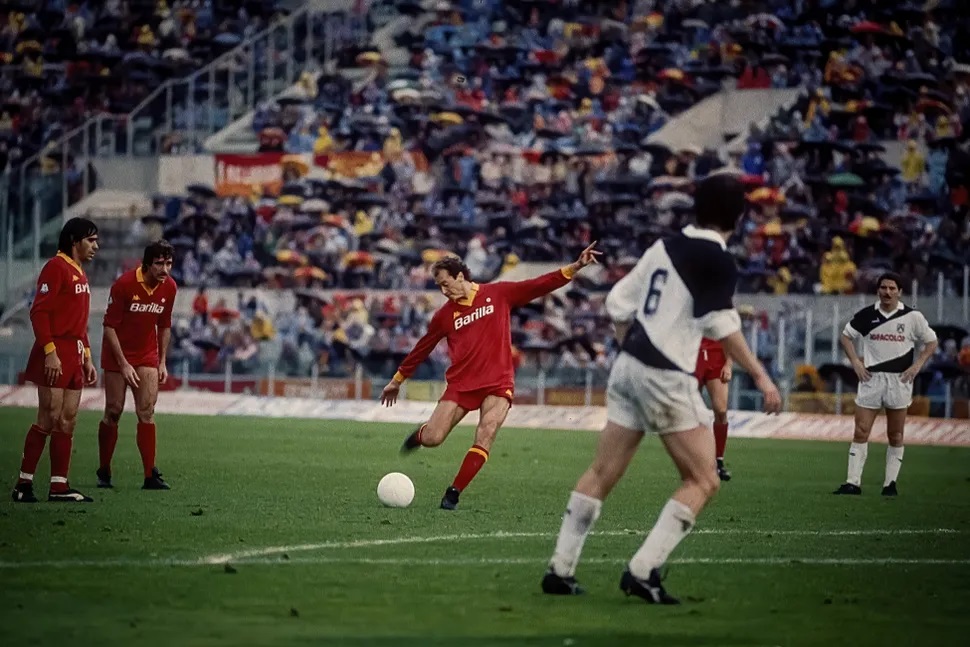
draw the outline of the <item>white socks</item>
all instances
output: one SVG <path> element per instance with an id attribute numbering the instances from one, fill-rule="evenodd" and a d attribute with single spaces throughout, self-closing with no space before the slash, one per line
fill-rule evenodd
<path id="1" fill-rule="evenodd" d="M 570 577 L 574 576 L 584 543 L 593 525 L 599 516 L 603 501 L 573 491 L 570 496 L 564 516 L 553 556 L 550 563 L 555 573 L 561 577 Z"/>
<path id="2" fill-rule="evenodd" d="M 863 471 L 867 456 L 868 443 L 856 443 L 854 442 L 850 444 L 848 464 L 848 472 L 846 482 L 853 485 L 860 486 Z"/>
<path id="3" fill-rule="evenodd" d="M 648 579 L 651 571 L 663 565 L 676 546 L 689 534 L 695 523 L 695 516 L 689 507 L 674 499 L 670 499 L 663 508 L 655 525 L 640 548 L 635 554 L 629 563 L 629 569 L 636 578 Z"/>
<path id="4" fill-rule="evenodd" d="M 886 453 L 886 463 L 884 487 L 897 480 L 902 463 L 905 449 L 903 446 L 896 447 L 888 445 Z"/>

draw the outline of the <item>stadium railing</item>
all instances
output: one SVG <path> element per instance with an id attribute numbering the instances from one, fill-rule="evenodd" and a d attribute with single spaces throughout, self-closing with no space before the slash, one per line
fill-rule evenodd
<path id="1" fill-rule="evenodd" d="M 322 375 L 315 364 L 311 365 L 308 375 L 295 376 L 279 371 L 273 361 L 250 372 L 237 371 L 232 361 L 225 362 L 220 372 L 199 372 L 198 360 L 183 359 L 169 363 L 170 379 L 162 389 L 257 395 L 272 397 L 296 397 L 323 400 L 376 400 L 394 368 L 379 374 L 368 370 L 362 362 L 331 375 Z M 515 403 L 563 406 L 604 406 L 608 368 L 601 366 L 580 367 L 520 368 L 516 374 Z M 970 394 L 967 390 L 970 372 L 965 372 L 961 378 L 944 382 L 935 390 L 919 386 L 909 411 L 912 415 L 964 419 L 970 418 Z M 788 376 L 779 379 L 785 404 L 784 411 L 796 413 L 851 415 L 854 410 L 854 390 L 847 388 L 840 377 L 836 376 L 834 391 L 797 392 Z M 420 372 L 420 378 L 409 380 L 402 386 L 401 399 L 428 402 L 437 400 L 444 391 L 443 368 L 435 367 Z M 729 407 L 735 411 L 759 411 L 763 400 L 745 372 L 738 370 L 731 379 Z M 9 354 L 0 354 L 0 384 L 21 384 L 23 358 Z"/>
<path id="2" fill-rule="evenodd" d="M 38 271 L 40 262 L 46 255 L 43 248 L 54 240 L 63 215 L 73 205 L 97 189 L 102 183 L 91 160 L 116 157 L 151 158 L 166 152 L 190 153 L 199 149 L 204 140 L 296 82 L 304 71 L 318 69 L 341 47 L 364 43 L 369 34 L 362 17 L 332 10 L 327 4 L 309 3 L 241 43 L 185 78 L 166 81 L 126 115 L 97 115 L 0 176 L 0 258 L 7 260 L 0 287 L 0 301 L 27 274 Z"/>

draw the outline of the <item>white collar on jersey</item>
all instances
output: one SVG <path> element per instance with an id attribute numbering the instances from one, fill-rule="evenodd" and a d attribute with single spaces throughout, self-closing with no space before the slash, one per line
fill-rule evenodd
<path id="1" fill-rule="evenodd" d="M 724 239 L 716 230 L 705 228 L 699 228 L 692 225 L 687 225 L 682 229 L 682 233 L 687 236 L 692 238 L 708 240 L 719 244 L 721 248 L 726 250 L 726 245 Z"/>
<path id="2" fill-rule="evenodd" d="M 875 307 L 878 313 L 887 318 L 898 312 L 904 308 L 904 304 L 900 301 L 897 302 L 897 307 L 893 311 L 889 312 L 882 310 L 880 301 L 875 302 Z"/>

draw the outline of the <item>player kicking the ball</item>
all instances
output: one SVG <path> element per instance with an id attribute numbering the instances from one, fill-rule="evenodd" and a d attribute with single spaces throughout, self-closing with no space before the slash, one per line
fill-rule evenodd
<path id="1" fill-rule="evenodd" d="M 447 387 L 430 418 L 405 440 L 401 452 L 409 452 L 421 447 L 439 446 L 469 411 L 480 410 L 480 416 L 473 445 L 468 451 L 456 476 L 441 501 L 441 509 L 455 510 L 461 494 L 488 459 L 491 446 L 510 409 L 514 391 L 514 372 L 511 348 L 510 321 L 511 311 L 568 284 L 579 270 L 596 261 L 595 242 L 582 252 L 577 261 L 554 272 L 521 282 L 502 282 L 480 285 L 471 281 L 468 268 L 456 256 L 443 259 L 431 266 L 434 280 L 449 301 L 436 312 L 429 323 L 428 330 L 402 362 L 396 374 L 382 391 L 381 402 L 390 407 L 396 402 L 401 385 L 431 353 L 441 339 L 447 339 L 451 364 L 446 373 Z"/>
<path id="2" fill-rule="evenodd" d="M 112 488 L 111 462 L 118 438 L 118 424 L 124 409 L 127 387 L 132 388 L 137 419 L 136 442 L 144 466 L 144 490 L 166 490 L 170 488 L 162 478 L 155 464 L 156 450 L 156 429 L 154 413 L 159 387 L 167 378 L 166 357 L 170 339 L 173 307 L 177 292 L 175 281 L 170 277 L 174 249 L 164 240 L 151 243 L 145 248 L 141 266 L 121 275 L 111 287 L 107 311 L 105 315 L 101 362 L 104 371 L 105 399 L 104 416 L 99 426 L 98 438 L 100 465 L 97 474 L 99 488 Z"/>
<path id="3" fill-rule="evenodd" d="M 26 380 L 35 383 L 38 393 L 37 419 L 26 435 L 18 482 L 12 494 L 13 500 L 20 503 L 37 503 L 33 488 L 33 477 L 49 436 L 50 438 L 51 480 L 48 501 L 67 502 L 92 502 L 91 498 L 69 487 L 68 477 L 73 445 L 73 437 L 83 385 L 94 385 L 97 379 L 97 372 L 92 361 L 87 329 L 90 306 L 90 287 L 81 265 L 93 259 L 98 249 L 98 229 L 92 221 L 81 218 L 72 218 L 65 223 L 59 235 L 58 254 L 44 265 L 38 278 L 36 295 L 30 310 L 30 317 L 35 339 L 25 371 Z"/>
<path id="4" fill-rule="evenodd" d="M 706 338 L 702 339 L 695 372 L 700 387 L 706 388 L 710 397 L 714 419 L 713 426 L 717 472 L 721 481 L 729 481 L 731 477 L 724 464 L 724 456 L 728 433 L 728 404 L 729 386 L 732 375 L 732 361 L 725 354 L 719 341 Z"/>
<path id="5" fill-rule="evenodd" d="M 757 358 L 751 353 L 740 330 L 740 318 L 732 303 L 737 271 L 725 244 L 745 206 L 744 186 L 736 176 L 717 172 L 698 183 L 695 193 L 695 210 L 698 227 L 688 226 L 679 234 L 656 242 L 644 254 L 633 270 L 613 287 L 605 306 L 622 340 L 621 351 L 611 369 L 607 387 L 607 418 L 592 465 L 581 477 L 570 495 L 550 566 L 540 585 L 546 594 L 569 595 L 583 593 L 574 576 L 584 542 L 601 511 L 602 504 L 626 470 L 647 430 L 658 434 L 680 475 L 681 485 L 666 503 L 641 548 L 634 554 L 620 580 L 620 590 L 652 603 L 678 604 L 661 585 L 660 568 L 677 545 L 691 532 L 697 516 L 719 488 L 710 418 L 693 377 L 702 335 L 722 342 L 725 352 L 747 370 L 764 396 L 765 411 L 777 412 L 781 405 L 779 393 Z"/>

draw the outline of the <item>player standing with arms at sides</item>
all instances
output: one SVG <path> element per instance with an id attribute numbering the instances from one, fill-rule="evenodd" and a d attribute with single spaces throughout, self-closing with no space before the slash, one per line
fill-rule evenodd
<path id="1" fill-rule="evenodd" d="M 118 437 L 118 424 L 124 409 L 127 388 L 131 387 L 134 396 L 137 420 L 136 441 L 142 460 L 144 471 L 144 490 L 166 490 L 170 487 L 162 478 L 155 464 L 156 450 L 156 429 L 154 414 L 160 384 L 167 380 L 166 358 L 170 339 L 172 316 L 177 287 L 170 275 L 175 250 L 167 241 L 160 240 L 150 244 L 145 248 L 141 265 L 121 275 L 112 286 L 105 316 L 101 358 L 105 388 L 105 412 L 99 427 L 98 438 L 100 464 L 97 474 L 99 488 L 112 488 L 111 462 Z"/>
<path id="2" fill-rule="evenodd" d="M 92 361 L 87 329 L 90 306 L 90 286 L 81 265 L 93 259 L 98 249 L 98 229 L 92 221 L 81 218 L 72 218 L 65 223 L 59 235 L 57 254 L 44 265 L 37 280 L 37 292 L 30 310 L 30 317 L 35 339 L 25 371 L 25 379 L 37 385 L 38 397 L 37 419 L 26 435 L 19 478 L 11 496 L 16 503 L 37 503 L 33 488 L 34 473 L 50 435 L 51 480 L 48 501 L 69 502 L 93 502 L 91 498 L 70 487 L 68 479 L 73 443 L 73 436 L 83 386 L 96 384 L 97 372 Z"/>
<path id="3" fill-rule="evenodd" d="M 730 481 L 731 475 L 724 466 L 724 455 L 728 433 L 728 402 L 729 386 L 732 376 L 732 360 L 728 358 L 719 341 L 702 337 L 695 373 L 701 388 L 706 388 L 710 397 L 714 419 L 713 426 L 717 472 L 721 481 Z"/>
<path id="4" fill-rule="evenodd" d="M 904 454 L 903 438 L 907 411 L 912 401 L 913 380 L 937 349 L 937 337 L 922 313 L 900 302 L 902 280 L 898 274 L 887 272 L 877 282 L 878 302 L 859 310 L 843 329 L 840 342 L 859 380 L 854 419 L 855 425 L 853 440 L 849 451 L 847 480 L 833 494 L 861 495 L 861 479 L 868 451 L 868 439 L 874 422 L 881 408 L 886 408 L 888 442 L 883 496 L 897 496 L 897 481 Z M 916 343 L 923 345 L 919 356 L 914 355 Z M 862 357 L 856 353 L 861 348 Z"/>
<path id="5" fill-rule="evenodd" d="M 766 412 L 780 411 L 780 395 L 762 365 L 750 351 L 740 330 L 740 318 L 732 303 L 738 269 L 725 244 L 745 206 L 744 186 L 734 174 L 714 173 L 698 183 L 695 192 L 696 226 L 685 227 L 680 233 L 656 242 L 647 250 L 633 270 L 616 284 L 607 297 L 606 308 L 622 340 L 621 351 L 612 365 L 607 387 L 607 422 L 600 436 L 595 458 L 570 495 L 551 562 L 540 586 L 546 594 L 571 595 L 582 593 L 574 574 L 584 544 L 604 501 L 624 473 L 647 431 L 658 433 L 681 478 L 681 484 L 663 508 L 652 530 L 621 576 L 620 587 L 627 595 L 636 595 L 651 603 L 678 604 L 661 585 L 660 568 L 677 545 L 690 533 L 697 516 L 719 488 L 709 416 L 693 375 L 702 336 L 721 341 L 726 353 L 750 373 L 763 396 Z"/>
<path id="6" fill-rule="evenodd" d="M 514 371 L 511 347 L 511 310 L 567 285 L 579 270 L 597 261 L 593 243 L 582 252 L 577 261 L 551 273 L 520 282 L 499 282 L 481 285 L 472 282 L 468 268 L 456 256 L 443 259 L 431 266 L 434 280 L 449 301 L 434 314 L 424 335 L 402 362 L 397 372 L 381 393 L 381 403 L 391 406 L 396 402 L 401 384 L 424 362 L 442 338 L 447 340 L 451 364 L 446 373 L 447 388 L 428 421 L 407 437 L 402 448 L 405 453 L 421 447 L 439 446 L 469 411 L 481 410 L 473 445 L 468 451 L 456 476 L 441 501 L 441 509 L 455 510 L 462 492 L 488 460 L 490 448 L 511 407 L 514 390 Z"/>

